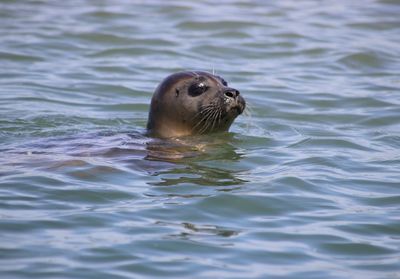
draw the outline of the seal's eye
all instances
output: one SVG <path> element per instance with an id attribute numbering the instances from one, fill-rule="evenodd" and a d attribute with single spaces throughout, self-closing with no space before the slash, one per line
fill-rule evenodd
<path id="1" fill-rule="evenodd" d="M 199 83 L 195 83 L 189 86 L 188 91 L 189 95 L 193 96 L 197 96 L 200 95 L 208 90 L 208 86 L 205 83 L 201 82 Z"/>

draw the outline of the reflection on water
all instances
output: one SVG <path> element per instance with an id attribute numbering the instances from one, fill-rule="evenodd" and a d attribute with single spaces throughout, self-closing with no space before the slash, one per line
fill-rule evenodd
<path id="1" fill-rule="evenodd" d="M 195 239 L 196 237 L 200 237 L 210 235 L 220 236 L 225 237 L 230 237 L 238 235 L 241 232 L 221 227 L 217 227 L 212 225 L 197 225 L 190 223 L 185 222 L 180 224 L 169 223 L 165 222 L 157 222 L 156 225 L 164 225 L 168 227 L 172 226 L 180 228 L 182 232 L 176 235 L 169 235 L 172 237 L 178 237 L 184 239 Z"/>
<path id="2" fill-rule="evenodd" d="M 183 167 L 157 173 L 161 181 L 153 184 L 157 186 L 184 185 L 193 184 L 191 185 L 207 186 L 211 185 L 213 186 L 233 186 L 229 188 L 237 189 L 237 187 L 232 187 L 239 185 L 243 185 L 246 181 L 237 177 L 231 170 L 221 169 L 217 169 L 213 167 L 209 167 L 196 164 L 192 164 L 188 163 L 183 169 Z M 223 189 L 226 191 L 228 190 L 225 188 Z"/>
<path id="3" fill-rule="evenodd" d="M 232 134 L 224 133 L 202 136 L 171 139 L 164 139 L 148 138 L 140 133 L 126 133 L 100 132 L 102 133 L 82 134 L 75 136 L 49 138 L 18 146 L 9 152 L 13 160 L 5 159 L 3 165 L 13 167 L 17 166 L 67 174 L 73 179 L 94 180 L 98 175 L 117 174 L 124 169 L 131 171 L 142 171 L 159 178 L 158 182 L 149 185 L 164 186 L 185 184 L 223 186 L 232 186 L 244 184 L 246 181 L 236 177 L 234 173 L 228 169 L 209 167 L 201 163 L 197 163 L 198 160 L 216 162 L 220 160 L 232 162 L 238 162 L 243 157 L 235 152 L 235 148 L 230 142 L 233 138 Z"/>

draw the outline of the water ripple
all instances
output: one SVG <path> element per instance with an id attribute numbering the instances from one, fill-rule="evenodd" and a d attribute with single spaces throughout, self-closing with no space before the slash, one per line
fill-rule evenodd
<path id="1" fill-rule="evenodd" d="M 339 1 L 334 3 L 283 1 L 158 1 L 0 1 L 0 235 L 0 272 L 3 278 L 82 278 L 185 277 L 208 278 L 397 278 L 399 273 L 399 203 L 400 138 L 399 19 L 400 5 L 394 0 Z M 150 139 L 145 134 L 150 98 L 159 81 L 170 73 L 184 70 L 215 71 L 241 92 L 248 104 L 248 117 L 239 116 L 229 133 L 175 140 Z"/>

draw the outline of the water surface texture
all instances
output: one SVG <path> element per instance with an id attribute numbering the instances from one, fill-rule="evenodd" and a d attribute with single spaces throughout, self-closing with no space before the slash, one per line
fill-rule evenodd
<path id="1" fill-rule="evenodd" d="M 229 278 L 400 278 L 400 2 L 395 0 L 365 1 L 252 1 L 231 0 L 213 1 L 83 1 L 19 1 L 5 0 L 0 2 L 0 278 L 140 278 L 144 277 Z M 229 133 L 185 139 L 187 147 L 150 139 L 143 135 L 151 96 L 158 83 L 167 75 L 180 70 L 215 71 L 241 92 L 249 104 L 248 116 L 239 116 Z"/>

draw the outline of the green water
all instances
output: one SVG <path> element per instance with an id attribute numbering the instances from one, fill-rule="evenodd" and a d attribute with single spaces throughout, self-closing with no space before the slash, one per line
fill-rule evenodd
<path id="1" fill-rule="evenodd" d="M 400 278 L 400 1 L 373 1 L 116 1 L 8 1 L 0 1 L 0 278 L 165 278 Z M 241 92 L 251 109 L 236 120 L 229 133 L 189 139 L 194 144 L 205 146 L 204 150 L 182 159 L 166 160 L 150 156 L 154 146 L 167 144 L 144 137 L 149 102 L 155 87 L 167 75 L 180 70 L 215 71 Z"/>

